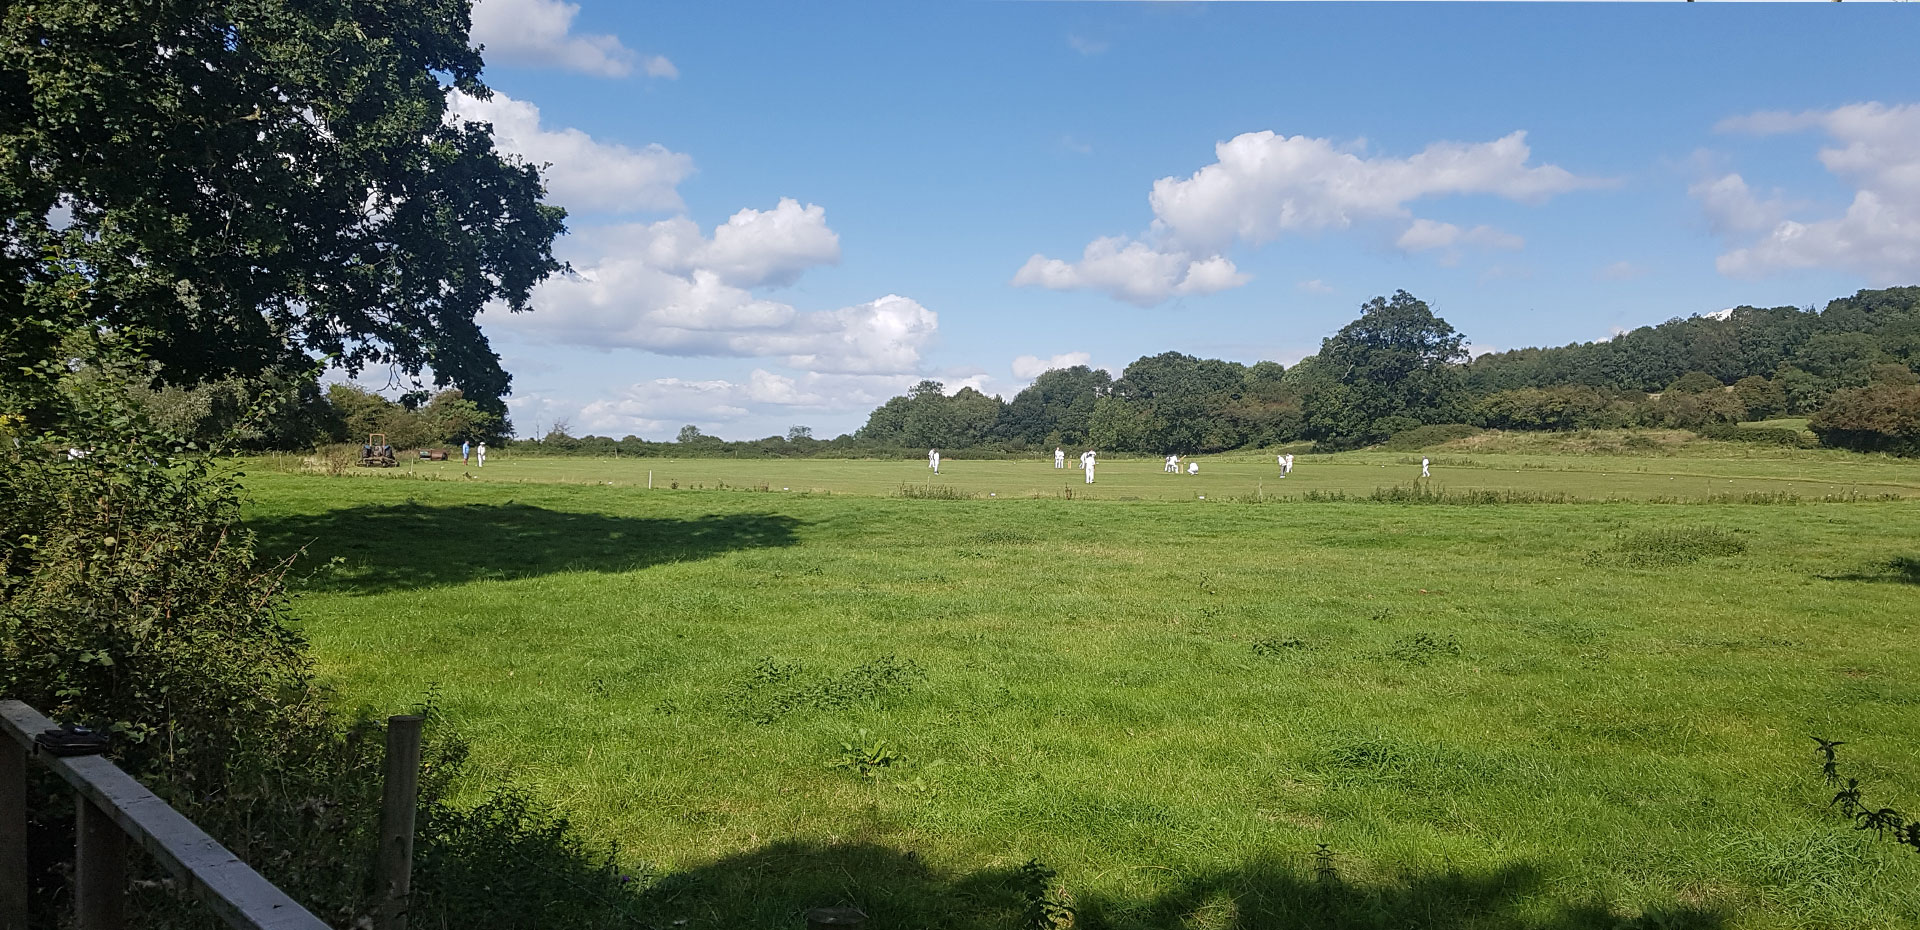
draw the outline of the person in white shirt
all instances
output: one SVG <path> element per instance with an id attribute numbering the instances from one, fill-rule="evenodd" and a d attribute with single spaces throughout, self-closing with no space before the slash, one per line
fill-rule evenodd
<path id="1" fill-rule="evenodd" d="M 1421 462 L 1421 478 L 1430 478 L 1430 471 L 1429 469 L 1430 459 L 1424 456 Z"/>
<path id="2" fill-rule="evenodd" d="M 1057 469 L 1064 469 L 1064 450 L 1056 446 L 1054 453 L 1054 467 Z"/>
<path id="3" fill-rule="evenodd" d="M 1179 469 L 1179 455 L 1168 455 L 1163 470 L 1166 473 L 1178 473 Z"/>
<path id="4" fill-rule="evenodd" d="M 1199 471 L 1199 466 L 1197 462 L 1189 462 L 1188 465 L 1187 474 L 1192 475 L 1197 475 Z"/>
<path id="5" fill-rule="evenodd" d="M 938 475 L 940 459 L 940 455 L 936 448 L 929 451 L 929 467 Z"/>
<path id="6" fill-rule="evenodd" d="M 484 468 L 487 453 L 487 448 L 485 442 L 480 442 L 475 449 L 475 457 L 476 467 Z"/>
<path id="7" fill-rule="evenodd" d="M 1288 452 L 1283 458 L 1282 477 L 1289 476 L 1294 465 L 1294 455 Z"/>
<path id="8" fill-rule="evenodd" d="M 1085 473 L 1085 483 L 1090 484 L 1095 482 L 1096 455 L 1094 451 L 1088 450 L 1081 455 L 1081 463 Z"/>

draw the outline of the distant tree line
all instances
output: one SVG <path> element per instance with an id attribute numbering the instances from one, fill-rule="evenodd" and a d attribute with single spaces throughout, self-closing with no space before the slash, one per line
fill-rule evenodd
<path id="1" fill-rule="evenodd" d="M 984 455 L 1021 455 L 1058 446 L 1151 454 L 1195 454 L 1309 441 L 1328 449 L 1355 448 L 1413 434 L 1438 436 L 1463 427 L 1552 431 L 1646 426 L 1766 440 L 1771 433 L 1731 429 L 1735 423 L 1804 416 L 1821 442 L 1838 447 L 1916 456 L 1920 447 L 1920 286 L 1858 292 L 1817 309 L 1737 307 L 1723 314 L 1671 320 L 1600 341 L 1466 357 L 1464 337 L 1420 299 L 1403 291 L 1362 304 L 1358 317 L 1324 340 L 1318 352 L 1287 368 L 1272 360 L 1248 364 L 1170 352 L 1138 358 L 1116 376 L 1084 365 L 1046 371 L 1008 401 L 967 386 L 949 395 L 939 381 L 925 380 L 873 410 L 858 431 L 820 440 L 805 426 L 760 439 L 725 441 L 687 425 L 673 442 L 572 435 L 564 421 L 521 445 L 528 451 L 589 455 L 774 457 L 891 455 L 934 448 Z M 511 423 L 453 389 L 431 394 L 417 390 L 396 401 L 350 385 L 319 386 L 273 371 L 253 378 L 228 377 L 188 387 L 154 386 L 140 392 L 150 415 L 182 436 L 216 435 L 240 420 L 249 397 L 269 389 L 286 395 L 277 416 L 257 426 L 247 440 L 257 448 L 295 448 L 385 433 L 397 448 L 508 439 Z"/>
<path id="2" fill-rule="evenodd" d="M 1806 415 L 1823 443 L 1848 448 L 1920 455 L 1920 287 L 1858 292 L 1817 309 L 1738 307 L 1723 315 L 1671 320 L 1608 340 L 1465 357 L 1464 336 L 1406 291 L 1363 304 L 1359 317 L 1325 340 L 1319 351 L 1288 369 L 1271 360 L 1249 365 L 1170 352 L 1138 359 L 1115 378 L 1083 366 L 1047 372 L 1005 404 L 968 388 L 948 396 L 930 380 L 874 410 L 855 438 L 892 445 L 957 449 L 1083 446 L 1139 453 L 1201 453 L 1305 441 L 1336 449 L 1373 444 L 1425 427 L 1457 425 L 1515 430 L 1568 430 L 1646 426 L 1681 428 L 1721 435 L 1733 423 Z"/>

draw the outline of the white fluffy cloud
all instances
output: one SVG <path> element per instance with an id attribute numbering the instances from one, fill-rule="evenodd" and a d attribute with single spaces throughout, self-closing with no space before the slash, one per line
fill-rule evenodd
<path id="1" fill-rule="evenodd" d="M 651 56 L 642 61 L 614 35 L 574 33 L 572 23 L 580 8 L 578 4 L 554 0 L 477 0 L 472 11 L 472 42 L 484 47 L 489 60 L 506 63 L 559 67 L 605 77 L 622 77 L 631 73 L 637 61 L 648 76 L 676 78 L 679 71 L 663 56 Z"/>
<path id="2" fill-rule="evenodd" d="M 1610 183 L 1603 180 L 1579 177 L 1555 165 L 1533 165 L 1524 130 L 1486 143 L 1436 142 L 1409 158 L 1371 157 L 1341 148 L 1328 139 L 1281 135 L 1267 131 L 1241 135 L 1216 146 L 1218 161 L 1183 179 L 1168 177 L 1155 182 L 1149 200 L 1156 218 L 1177 240 L 1196 248 L 1219 248 L 1236 239 L 1255 243 L 1270 240 L 1285 232 L 1345 228 L 1365 219 L 1408 217 L 1407 203 L 1423 197 L 1454 194 L 1485 194 L 1535 204 L 1561 193 Z"/>
<path id="3" fill-rule="evenodd" d="M 534 295 L 538 313 L 526 318 L 508 316 L 502 322 L 533 340 L 604 348 L 625 347 L 678 356 L 778 357 L 797 368 L 820 373 L 901 374 L 918 370 L 921 352 L 937 334 L 937 314 L 908 298 L 896 295 L 833 310 L 804 312 L 787 303 L 756 295 L 751 288 L 790 284 L 810 267 L 839 261 L 838 236 L 826 225 L 823 208 L 783 198 L 772 210 L 742 209 L 707 237 L 685 216 L 649 224 L 630 224 L 584 232 L 578 244 L 591 254 L 574 259 L 575 273 L 543 282 Z"/>
<path id="4" fill-rule="evenodd" d="M 1216 145 L 1217 161 L 1184 178 L 1168 177 L 1155 181 L 1148 199 L 1154 216 L 1150 243 L 1116 236 L 1093 241 L 1077 264 L 1036 254 L 1019 270 L 1012 283 L 1060 289 L 1096 289 L 1144 307 L 1181 295 L 1214 293 L 1249 281 L 1222 252 L 1234 243 L 1259 244 L 1285 234 L 1347 228 L 1361 222 L 1406 222 L 1399 244 L 1409 252 L 1472 245 L 1497 248 L 1520 248 L 1520 238 L 1485 226 L 1464 230 L 1452 224 L 1413 218 L 1407 204 L 1422 197 L 1469 194 L 1492 195 L 1524 203 L 1538 203 L 1567 191 L 1609 185 L 1610 180 L 1580 177 L 1554 164 L 1535 164 L 1523 130 L 1485 143 L 1436 142 L 1410 157 L 1368 156 L 1356 148 L 1338 146 L 1330 139 L 1261 132 L 1243 134 Z"/>
<path id="5" fill-rule="evenodd" d="M 448 95 L 449 117 L 493 125 L 496 149 L 544 167 L 543 172 L 550 199 L 576 212 L 680 209 L 682 203 L 675 186 L 694 172 L 692 157 L 652 144 L 637 150 L 620 144 L 599 142 L 576 128 L 553 130 L 541 128 L 539 107 L 495 91 L 490 100 L 479 100 L 455 90 Z"/>
<path id="6" fill-rule="evenodd" d="M 840 258 L 839 236 L 826 225 L 824 208 L 784 198 L 771 210 L 742 209 L 716 228 L 710 239 L 690 220 L 682 216 L 649 224 L 631 224 L 589 232 L 587 237 L 605 251 L 637 258 L 653 269 L 684 276 L 707 270 L 723 283 L 738 287 L 781 286 L 791 284 L 810 267 L 837 263 Z"/>
<path id="7" fill-rule="evenodd" d="M 1722 131 L 1766 135 L 1811 130 L 1823 131 L 1835 144 L 1822 148 L 1817 155 L 1828 171 L 1856 188 L 1852 201 L 1841 215 L 1804 221 L 1788 218 L 1791 208 L 1778 198 L 1763 200 L 1753 195 L 1740 175 L 1731 174 L 1695 185 L 1692 190 L 1718 231 L 1731 235 L 1741 232 L 1761 232 L 1759 239 L 1721 254 L 1715 264 L 1721 273 L 1734 276 L 1758 276 L 1792 269 L 1831 268 L 1863 273 L 1878 283 L 1905 281 L 1920 271 L 1920 105 L 1889 106 L 1875 102 L 1798 113 L 1764 112 L 1724 120 L 1717 128 Z"/>
<path id="8" fill-rule="evenodd" d="M 1028 382 L 1049 370 L 1070 368 L 1089 364 L 1091 357 L 1087 352 L 1067 352 L 1044 359 L 1033 355 L 1023 355 L 1014 359 L 1011 364 L 1011 370 L 1016 379 Z"/>
<path id="9" fill-rule="evenodd" d="M 1011 280 L 1015 286 L 1038 286 L 1053 290 L 1092 289 L 1140 306 L 1152 306 L 1177 296 L 1210 294 L 1242 285 L 1250 278 L 1239 272 L 1231 260 L 1217 254 L 1200 258 L 1183 249 L 1160 247 L 1122 237 L 1096 239 L 1085 248 L 1081 261 L 1071 263 L 1035 253 Z"/>

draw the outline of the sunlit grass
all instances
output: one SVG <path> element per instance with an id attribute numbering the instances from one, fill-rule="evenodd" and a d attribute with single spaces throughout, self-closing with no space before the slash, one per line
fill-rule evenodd
<path id="1" fill-rule="evenodd" d="M 1056 867 L 1086 926 L 1602 928 L 1644 914 L 1643 927 L 1897 927 L 1920 923 L 1920 857 L 1856 831 L 1828 810 L 1810 735 L 1849 740 L 1842 757 L 1890 805 L 1920 809 L 1920 645 L 1912 636 L 1920 589 L 1900 568 L 1920 558 L 1920 512 L 1909 502 L 1763 506 L 1640 503 L 1427 507 L 1372 503 L 1246 502 L 1264 464 L 1238 457 L 1203 461 L 1200 478 L 1158 474 L 1158 462 L 1102 463 L 1098 496 L 1063 499 L 1040 463 L 947 461 L 930 483 L 923 463 L 490 460 L 485 481 L 374 481 L 256 474 L 250 519 L 277 552 L 305 546 L 303 592 L 298 608 L 325 671 L 348 701 L 401 709 L 434 688 L 488 777 L 518 779 L 624 850 L 667 926 L 794 927 L 805 906 L 856 902 L 885 927 L 1009 927 L 1008 874 L 1032 857 Z M 1562 492 L 1613 477 L 1620 496 L 1680 479 L 1741 489 L 1794 485 L 1906 489 L 1912 471 L 1815 455 L 1719 460 L 1502 460 L 1435 467 L 1435 484 Z M 1301 458 L 1299 484 L 1360 493 L 1408 481 L 1402 455 Z M 892 497 L 904 480 L 979 491 L 970 501 Z M 901 760 L 867 770 L 836 762 L 875 743 Z M 1333 850 L 1337 892 L 1314 877 L 1319 843 Z"/>

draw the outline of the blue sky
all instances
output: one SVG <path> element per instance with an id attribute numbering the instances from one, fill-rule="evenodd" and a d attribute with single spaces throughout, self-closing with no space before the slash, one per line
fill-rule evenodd
<path id="1" fill-rule="evenodd" d="M 801 423 L 825 437 L 857 428 L 873 405 L 924 377 L 1010 396 L 1051 363 L 1112 367 L 1161 351 L 1294 363 L 1377 294 L 1409 289 L 1485 349 L 1607 338 L 1612 331 L 1742 304 L 1808 306 L 1866 287 L 1920 282 L 1920 79 L 1909 64 L 1914 12 L 1899 5 L 1273 4 L 647 4 L 591 0 L 479 0 L 474 17 L 494 101 L 453 100 L 457 114 L 494 123 L 500 149 L 551 166 L 548 197 L 573 211 L 560 249 L 577 273 L 541 286 L 532 315 L 487 314 L 484 326 L 515 376 L 514 419 L 523 434 L 565 419 L 577 433 L 669 438 L 686 422 L 731 439 L 767 436 Z"/>

